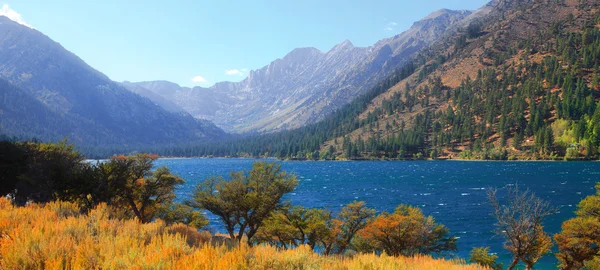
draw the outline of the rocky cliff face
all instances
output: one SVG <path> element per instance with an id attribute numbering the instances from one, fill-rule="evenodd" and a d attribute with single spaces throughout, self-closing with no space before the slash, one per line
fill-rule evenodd
<path id="1" fill-rule="evenodd" d="M 351 42 L 346 40 L 325 53 L 313 48 L 300 48 L 260 69 L 251 71 L 246 79 L 240 82 L 226 82 L 218 83 L 209 88 L 183 88 L 167 82 L 141 82 L 136 84 L 173 102 L 197 118 L 210 120 L 227 130 L 237 132 L 246 132 L 250 131 L 267 132 L 296 128 L 319 120 L 366 91 L 377 82 L 387 76 L 421 50 L 443 35 L 448 30 L 472 15 L 470 11 L 440 10 L 415 23 L 410 29 L 394 37 L 382 40 L 369 47 L 355 47 Z"/>

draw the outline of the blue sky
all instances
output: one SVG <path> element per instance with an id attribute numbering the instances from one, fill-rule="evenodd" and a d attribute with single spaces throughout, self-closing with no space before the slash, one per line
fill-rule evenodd
<path id="1" fill-rule="evenodd" d="M 169 80 L 185 86 L 208 86 L 220 81 L 238 81 L 244 79 L 249 70 L 257 69 L 299 47 L 313 47 L 326 52 L 336 44 L 348 39 L 356 46 L 370 46 L 378 40 L 395 35 L 409 28 L 412 23 L 441 8 L 474 10 L 484 5 L 488 0 L 357 1 L 327 0 L 231 1 L 224 0 L 206 1 L 154 1 L 122 0 L 90 1 L 63 0 L 55 1 L 37 0 L 0 1 L 0 14 L 9 14 L 13 17 L 20 16 L 23 22 L 42 32 L 115 81 Z"/>

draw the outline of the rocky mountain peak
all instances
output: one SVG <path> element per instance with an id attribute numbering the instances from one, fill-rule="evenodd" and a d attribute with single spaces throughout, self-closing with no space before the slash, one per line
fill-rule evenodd
<path id="1" fill-rule="evenodd" d="M 283 60 L 289 61 L 291 60 L 292 61 L 304 59 L 311 57 L 315 55 L 322 54 L 322 52 L 317 49 L 313 47 L 306 47 L 302 48 L 298 48 L 294 49 L 285 56 L 284 56 Z"/>
<path id="2" fill-rule="evenodd" d="M 414 23 L 412 27 L 428 27 L 433 24 L 442 24 L 440 23 L 448 24 L 452 24 L 463 19 L 473 13 L 472 11 L 464 10 L 457 10 L 441 9 L 430 14 L 424 18 Z"/>
<path id="3" fill-rule="evenodd" d="M 267 132 L 296 128 L 319 120 L 363 93 L 380 80 L 384 78 L 421 50 L 443 35 L 449 28 L 469 15 L 470 11 L 441 10 L 431 14 L 406 31 L 392 38 L 384 39 L 369 47 L 356 47 L 347 39 L 324 52 L 312 47 L 294 49 L 282 58 L 278 59 L 259 69 L 251 71 L 246 79 L 240 82 L 225 82 L 216 84 L 205 91 L 180 91 L 171 99 L 196 117 L 211 120 L 229 131 L 240 132 L 254 131 Z"/>

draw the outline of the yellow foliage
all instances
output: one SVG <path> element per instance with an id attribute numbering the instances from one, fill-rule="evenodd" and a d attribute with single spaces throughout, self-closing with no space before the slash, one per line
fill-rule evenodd
<path id="1" fill-rule="evenodd" d="M 307 245 L 291 250 L 281 250 L 275 247 L 265 245 L 250 247 L 243 245 L 232 248 L 222 245 L 210 245 L 210 235 L 180 224 L 169 226 L 160 221 L 144 224 L 132 219 L 120 220 L 113 210 L 105 205 L 101 205 L 87 214 L 81 214 L 75 203 L 55 202 L 44 205 L 30 204 L 25 207 L 13 207 L 7 198 L 0 198 L 0 269 L 483 269 L 475 265 L 466 265 L 463 261 L 436 259 L 426 256 L 405 257 L 379 256 L 372 254 L 361 254 L 350 257 L 323 256 L 312 251 Z"/>
<path id="2" fill-rule="evenodd" d="M 576 142 L 575 135 L 575 130 L 569 126 L 571 126 L 571 121 L 563 119 L 558 119 L 552 123 L 551 127 L 553 134 L 554 139 L 556 143 L 566 148 L 568 145 Z"/>

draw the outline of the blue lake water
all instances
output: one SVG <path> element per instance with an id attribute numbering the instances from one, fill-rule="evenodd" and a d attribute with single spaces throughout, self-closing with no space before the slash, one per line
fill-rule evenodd
<path id="1" fill-rule="evenodd" d="M 345 205 L 355 200 L 365 201 L 368 206 L 378 210 L 391 212 L 398 204 L 409 204 L 421 207 L 424 213 L 433 216 L 438 222 L 447 226 L 452 234 L 459 237 L 457 257 L 466 258 L 473 247 L 490 246 L 492 252 L 496 253 L 507 266 L 511 255 L 502 248 L 503 239 L 493 235 L 494 221 L 491 215 L 492 208 L 487 201 L 486 189 L 493 187 L 501 189 L 517 183 L 521 189 L 528 188 L 539 197 L 549 201 L 553 206 L 560 207 L 559 213 L 548 218 L 545 223 L 546 230 L 552 234 L 558 232 L 563 221 L 574 216 L 573 212 L 581 199 L 595 192 L 594 187 L 595 183 L 600 180 L 600 162 L 483 162 L 449 161 L 376 161 L 344 162 L 276 161 L 282 164 L 283 169 L 297 175 L 299 182 L 297 189 L 286 197 L 294 204 L 309 207 L 322 207 L 330 209 L 335 213 Z M 197 183 L 210 176 L 227 176 L 231 170 L 249 170 L 255 159 L 162 159 L 157 161 L 157 165 L 166 165 L 174 172 L 186 180 L 186 184 L 177 189 L 177 197 L 182 200 L 190 198 Z M 553 255 L 549 254 L 536 265 L 536 269 L 554 269 L 557 261 Z M 218 220 L 213 216 L 208 215 L 211 222 L 210 230 L 224 232 Z"/>

